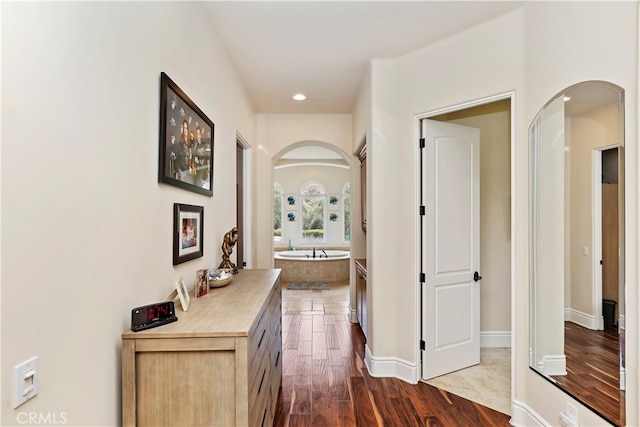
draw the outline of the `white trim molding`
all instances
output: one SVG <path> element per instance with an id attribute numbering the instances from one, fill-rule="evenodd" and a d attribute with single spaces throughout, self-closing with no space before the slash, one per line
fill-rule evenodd
<path id="1" fill-rule="evenodd" d="M 368 345 L 365 345 L 365 365 L 369 373 L 373 377 L 387 377 L 396 378 L 411 384 L 417 384 L 418 372 L 417 366 L 405 360 L 393 357 L 374 357 L 371 353 Z"/>
<path id="2" fill-rule="evenodd" d="M 563 354 L 559 355 L 544 355 L 538 363 L 538 371 L 543 374 L 551 376 L 556 375 L 566 375 L 566 356 Z"/>
<path id="3" fill-rule="evenodd" d="M 511 425 L 515 426 L 540 427 L 551 425 L 539 415 L 529 406 L 525 403 L 518 400 L 512 399 L 511 406 L 512 417 L 510 421 Z"/>
<path id="4" fill-rule="evenodd" d="M 591 330 L 600 330 L 604 329 L 603 324 L 603 318 L 597 319 L 596 316 L 584 313 L 580 311 L 570 308 L 565 308 L 565 314 L 564 319 L 571 322 Z"/>
<path id="5" fill-rule="evenodd" d="M 511 331 L 480 331 L 480 348 L 511 348 Z"/>
<path id="6" fill-rule="evenodd" d="M 357 311 L 357 309 L 352 307 L 350 309 L 350 322 L 353 324 L 358 324 Z"/>

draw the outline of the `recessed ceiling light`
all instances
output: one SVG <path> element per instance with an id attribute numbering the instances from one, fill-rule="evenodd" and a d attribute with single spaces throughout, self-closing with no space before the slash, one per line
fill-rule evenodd
<path id="1" fill-rule="evenodd" d="M 306 99 L 306 97 L 305 95 L 301 93 L 296 93 L 298 94 L 293 95 L 293 99 L 297 101 L 302 101 Z"/>
<path id="2" fill-rule="evenodd" d="M 566 95 L 565 95 L 563 100 L 565 101 L 563 102 L 567 102 L 571 100 L 571 97 Z"/>

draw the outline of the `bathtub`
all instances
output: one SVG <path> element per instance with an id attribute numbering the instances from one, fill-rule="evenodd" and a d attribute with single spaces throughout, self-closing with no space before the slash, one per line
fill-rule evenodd
<path id="1" fill-rule="evenodd" d="M 313 259 L 313 250 L 306 250 L 295 250 L 279 251 L 275 252 L 274 257 L 276 259 L 285 259 L 298 258 Z M 325 260 L 329 258 L 334 259 L 346 259 L 350 258 L 350 252 L 341 250 L 328 250 L 316 249 L 316 255 L 315 260 Z"/>
<path id="2" fill-rule="evenodd" d="M 316 249 L 316 258 L 313 258 L 313 251 L 311 249 L 297 250 L 280 251 L 274 252 L 274 267 L 282 269 L 282 280 L 285 282 L 299 282 L 314 281 L 337 282 L 349 279 L 350 269 L 350 252 L 342 250 L 320 250 Z"/>

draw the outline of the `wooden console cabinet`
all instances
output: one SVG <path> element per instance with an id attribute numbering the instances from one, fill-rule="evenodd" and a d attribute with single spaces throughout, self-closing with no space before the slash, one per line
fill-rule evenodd
<path id="1" fill-rule="evenodd" d="M 261 270 L 244 269 L 239 272 L 228 286 L 213 289 L 204 297 L 191 299 L 191 304 L 187 312 L 182 312 L 179 301 L 176 305 L 177 322 L 140 332 L 125 331 L 122 335 L 122 426 L 144 425 L 163 426 L 272 426 L 282 377 L 281 292 L 281 274 L 279 269 Z"/>

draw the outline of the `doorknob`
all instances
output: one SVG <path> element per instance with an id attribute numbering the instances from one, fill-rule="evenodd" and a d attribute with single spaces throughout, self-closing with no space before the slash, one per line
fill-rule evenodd
<path id="1" fill-rule="evenodd" d="M 473 278 L 475 282 L 477 282 L 481 280 L 482 278 L 476 270 L 474 273 L 474 274 Z"/>

